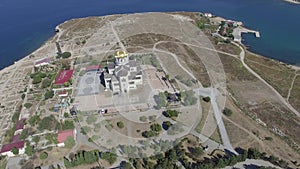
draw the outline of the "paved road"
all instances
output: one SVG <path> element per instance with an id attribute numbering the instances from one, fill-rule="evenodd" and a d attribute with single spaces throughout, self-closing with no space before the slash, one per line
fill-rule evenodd
<path id="1" fill-rule="evenodd" d="M 241 169 L 252 168 L 258 168 L 255 166 L 261 166 L 270 167 L 278 169 L 282 169 L 279 167 L 274 165 L 267 161 L 261 160 L 250 159 L 246 159 L 246 161 L 235 164 L 237 165 L 232 166 L 228 166 L 223 169 L 230 169 L 237 168 Z M 245 167 L 247 166 L 253 166 L 251 167 Z"/>
<path id="2" fill-rule="evenodd" d="M 225 150 L 226 149 L 227 149 L 233 153 L 238 154 L 234 149 L 230 142 L 230 140 L 228 136 L 228 134 L 223 121 L 222 118 L 222 113 L 218 106 L 218 105 L 216 101 L 216 94 L 217 90 L 213 88 L 203 88 L 205 89 L 197 88 L 199 89 L 194 89 L 194 91 L 197 95 L 202 96 L 210 96 L 211 100 L 211 103 L 213 110 L 217 123 L 218 127 L 219 127 L 220 133 Z"/>

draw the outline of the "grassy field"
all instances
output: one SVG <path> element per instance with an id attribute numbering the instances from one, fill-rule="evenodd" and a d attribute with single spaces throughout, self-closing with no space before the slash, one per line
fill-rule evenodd
<path id="1" fill-rule="evenodd" d="M 296 108 L 299 112 L 300 108 L 300 75 L 298 75 L 295 79 L 294 84 L 292 88 L 291 93 L 289 99 L 290 104 L 294 106 L 294 108 Z"/>
<path id="2" fill-rule="evenodd" d="M 200 99 L 202 111 L 202 115 L 201 119 L 197 125 L 195 129 L 198 133 L 201 133 L 201 131 L 204 125 L 210 109 L 211 105 L 212 104 L 203 101 L 201 97 Z"/>
<path id="3" fill-rule="evenodd" d="M 218 143 L 222 144 L 222 139 L 220 133 L 219 127 L 217 127 L 215 131 L 214 130 L 214 134 L 213 132 L 212 135 L 210 136 L 210 140 L 211 139 L 217 142 Z"/>
<path id="4" fill-rule="evenodd" d="M 227 79 L 227 81 L 236 81 L 234 80 L 243 81 L 255 81 L 257 80 L 251 73 L 247 71 L 247 69 L 243 67 L 242 62 L 237 59 L 231 56 L 230 56 L 223 54 L 219 54 L 222 64 L 223 62 L 223 67 L 225 71 Z"/>

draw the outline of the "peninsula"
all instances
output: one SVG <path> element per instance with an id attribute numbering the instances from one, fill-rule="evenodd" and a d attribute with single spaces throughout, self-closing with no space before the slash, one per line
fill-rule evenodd
<path id="1" fill-rule="evenodd" d="M 246 166 L 281 168 L 299 168 L 300 156 L 300 68 L 250 53 L 241 42 L 241 32 L 250 32 L 259 37 L 259 32 L 249 30 L 243 27 L 242 23 L 221 18 L 208 13 L 188 12 L 174 12 L 170 13 L 140 13 L 71 19 L 55 27 L 56 35 L 31 54 L 12 65 L 0 71 L 1 155 L 0 167 L 17 168 L 155 168 L 218 168 Z"/>

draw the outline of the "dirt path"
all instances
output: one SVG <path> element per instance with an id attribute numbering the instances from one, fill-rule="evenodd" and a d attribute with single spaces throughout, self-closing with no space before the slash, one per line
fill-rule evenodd
<path id="1" fill-rule="evenodd" d="M 240 45 L 234 42 L 231 43 L 233 44 L 240 48 L 241 49 L 240 58 L 241 61 L 244 67 L 253 75 L 261 81 L 271 89 L 277 96 L 280 101 L 295 114 L 299 117 L 300 117 L 300 113 L 293 107 L 288 103 L 286 99 L 281 96 L 279 92 L 268 83 L 260 76 L 246 64 L 244 60 L 245 60 L 245 52 L 244 48 Z"/>
<path id="2" fill-rule="evenodd" d="M 294 86 L 294 83 L 296 79 L 299 74 L 295 73 L 295 75 L 293 79 L 290 87 L 289 90 L 288 94 L 286 100 L 287 98 L 287 102 L 289 102 L 290 95 L 292 90 Z"/>

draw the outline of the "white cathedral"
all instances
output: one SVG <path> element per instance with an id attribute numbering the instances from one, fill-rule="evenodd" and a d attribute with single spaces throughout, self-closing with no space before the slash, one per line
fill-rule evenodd
<path id="1" fill-rule="evenodd" d="M 134 60 L 129 60 L 128 54 L 124 51 L 117 51 L 115 57 L 115 62 L 113 63 L 108 64 L 107 69 L 107 73 L 104 74 L 104 78 L 105 86 L 113 91 L 113 93 L 125 93 L 129 91 L 137 88 L 137 85 L 141 85 L 143 84 L 142 71 L 140 65 Z"/>

